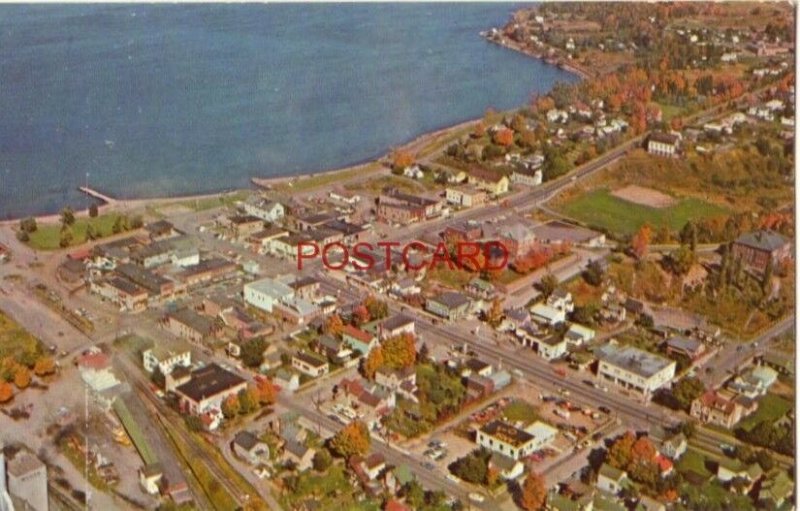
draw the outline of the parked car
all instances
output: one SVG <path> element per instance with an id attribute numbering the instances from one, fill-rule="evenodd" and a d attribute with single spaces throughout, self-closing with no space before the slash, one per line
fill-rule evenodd
<path id="1" fill-rule="evenodd" d="M 485 497 L 481 494 L 476 492 L 472 492 L 468 494 L 468 498 L 472 501 L 474 502 L 481 503 L 485 501 Z"/>

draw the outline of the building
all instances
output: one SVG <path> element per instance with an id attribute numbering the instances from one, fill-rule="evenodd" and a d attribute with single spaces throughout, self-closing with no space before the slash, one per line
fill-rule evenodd
<path id="1" fill-rule="evenodd" d="M 759 230 L 742 235 L 734 241 L 731 247 L 733 257 L 741 259 L 747 268 L 762 272 L 766 269 L 768 264 L 776 265 L 791 258 L 792 252 L 791 241 L 783 236 L 773 231 L 765 230 Z"/>
<path id="2" fill-rule="evenodd" d="M 213 319 L 199 314 L 191 309 L 186 308 L 167 313 L 164 320 L 164 324 L 168 331 L 177 336 L 195 343 L 200 343 L 214 336 L 219 329 L 217 325 Z"/>
<path id="3" fill-rule="evenodd" d="M 90 290 L 113 303 L 123 311 L 130 312 L 138 312 L 146 309 L 148 303 L 149 295 L 147 290 L 123 278 L 114 276 L 107 278 L 90 282 Z"/>
<path id="4" fill-rule="evenodd" d="M 235 436 L 232 442 L 233 451 L 240 457 L 252 465 L 268 464 L 270 458 L 268 445 L 260 440 L 256 435 L 248 431 L 240 431 Z"/>
<path id="5" fill-rule="evenodd" d="M 402 204 L 423 209 L 424 218 L 431 218 L 441 215 L 444 205 L 444 201 L 437 197 L 434 198 L 430 197 L 410 194 L 402 192 L 396 188 L 389 187 L 384 189 L 379 198 L 379 203 L 385 203 Z"/>
<path id="6" fill-rule="evenodd" d="M 544 303 L 538 303 L 530 308 L 531 319 L 538 323 L 549 327 L 553 327 L 566 321 L 566 312 L 563 310 L 555 308 Z"/>
<path id="7" fill-rule="evenodd" d="M 694 418 L 704 423 L 715 425 L 730 429 L 743 418 L 743 407 L 731 397 L 712 389 L 707 391 L 692 402 L 690 410 L 690 415 Z"/>
<path id="8" fill-rule="evenodd" d="M 151 463 L 140 468 L 138 472 L 140 487 L 146 493 L 152 495 L 157 495 L 160 491 L 160 486 L 164 476 L 163 466 L 159 463 Z"/>
<path id="9" fill-rule="evenodd" d="M 11 510 L 16 509 L 20 511 L 30 509 L 34 511 L 48 511 L 48 490 L 47 467 L 33 454 L 24 449 L 17 452 L 13 457 L 8 460 L 6 469 L 8 493 L 13 497 L 25 503 L 25 507 L 19 506 L 11 506 Z M 0 494 L 0 509 L 2 509 L 2 498 Z M 0 453 L 0 464 L 2 464 L 2 457 Z M 0 483 L 1 488 L 6 483 Z"/>
<path id="10" fill-rule="evenodd" d="M 666 341 L 666 352 L 668 356 L 678 355 L 685 357 L 691 361 L 694 361 L 705 353 L 705 346 L 702 342 L 698 340 L 680 336 L 674 336 Z"/>
<path id="11" fill-rule="evenodd" d="M 316 452 L 313 448 L 308 447 L 302 443 L 294 440 L 290 440 L 285 442 L 284 446 L 283 457 L 284 462 L 288 462 L 292 463 L 298 472 L 303 472 L 309 469 L 313 466 L 313 459 Z"/>
<path id="12" fill-rule="evenodd" d="M 573 322 L 565 334 L 565 340 L 572 346 L 580 346 L 594 339 L 596 334 L 594 330 L 585 326 Z"/>
<path id="13" fill-rule="evenodd" d="M 401 313 L 392 316 L 386 319 L 378 325 L 378 335 L 380 340 L 383 340 L 405 334 L 415 335 L 415 320 L 411 317 Z"/>
<path id="14" fill-rule="evenodd" d="M 448 203 L 467 208 L 478 206 L 485 204 L 487 200 L 487 192 L 468 185 L 457 185 L 459 186 L 446 187 L 445 196 Z"/>
<path id="15" fill-rule="evenodd" d="M 628 478 L 626 472 L 612 466 L 607 463 L 603 463 L 599 470 L 596 484 L 597 488 L 613 495 L 617 495 L 625 486 Z"/>
<path id="16" fill-rule="evenodd" d="M 468 173 L 468 184 L 472 185 L 487 192 L 493 196 L 503 195 L 509 191 L 509 181 L 508 177 L 501 173 L 480 167 L 472 167 Z"/>
<path id="17" fill-rule="evenodd" d="M 120 383 L 112 371 L 110 358 L 98 348 L 92 347 L 83 352 L 76 360 L 81 377 L 85 384 L 89 387 L 96 393 L 101 393 L 116 386 Z"/>
<path id="18" fill-rule="evenodd" d="M 224 369 L 215 362 L 192 372 L 189 381 L 176 387 L 175 391 L 179 398 L 181 409 L 187 412 L 197 415 L 211 408 L 219 409 L 223 401 L 229 396 L 236 395 L 247 387 L 247 381 L 236 374 Z"/>
<path id="19" fill-rule="evenodd" d="M 360 329 L 348 323 L 344 328 L 342 332 L 342 338 L 345 343 L 349 344 L 351 348 L 364 355 L 368 354 L 377 344 L 377 337 L 370 333 Z"/>
<path id="20" fill-rule="evenodd" d="M 517 478 L 524 473 L 524 466 L 522 462 L 499 453 L 495 452 L 491 455 L 489 462 L 489 468 L 499 472 L 501 478 L 505 480 L 512 480 Z"/>
<path id="21" fill-rule="evenodd" d="M 7 487 L 6 468 L 6 462 L 4 452 L 4 444 L 0 440 L 0 511 L 14 511 L 14 504 Z"/>
<path id="22" fill-rule="evenodd" d="M 687 449 L 688 445 L 686 436 L 683 433 L 679 433 L 667 439 L 662 443 L 661 452 L 666 456 L 674 460 L 679 459 L 684 454 Z"/>
<path id="23" fill-rule="evenodd" d="M 412 223 L 421 221 L 425 219 L 425 212 L 424 207 L 399 203 L 387 202 L 379 202 L 377 210 L 377 218 L 384 223 L 406 225 Z"/>
<path id="24" fill-rule="evenodd" d="M 283 219 L 285 215 L 285 208 L 281 203 L 263 198 L 264 197 L 254 196 L 245 201 L 242 207 L 246 214 L 260 219 L 266 222 L 275 223 Z"/>
<path id="25" fill-rule="evenodd" d="M 308 353 L 299 352 L 292 356 L 292 367 L 298 371 L 313 378 L 319 377 L 327 374 L 329 370 L 329 366 L 328 362 Z"/>
<path id="26" fill-rule="evenodd" d="M 546 360 L 550 361 L 555 360 L 567 354 L 567 343 L 566 339 L 557 334 L 553 334 L 542 338 L 537 338 L 532 341 L 531 345 L 536 350 L 537 354 Z"/>
<path id="27" fill-rule="evenodd" d="M 794 491 L 794 483 L 785 470 L 775 470 L 766 476 L 761 485 L 758 495 L 759 509 L 780 509 L 784 503 L 790 500 Z"/>
<path id="28" fill-rule="evenodd" d="M 269 313 L 275 313 L 285 318 L 303 324 L 320 314 L 319 307 L 310 301 L 318 288 L 318 284 L 304 279 L 296 280 L 294 276 L 284 276 L 276 278 L 267 278 L 244 284 L 244 299 L 247 304 Z"/>
<path id="29" fill-rule="evenodd" d="M 570 292 L 558 287 L 547 298 L 545 303 L 549 306 L 567 313 L 571 313 L 574 309 L 573 297 Z"/>
<path id="30" fill-rule="evenodd" d="M 193 287 L 207 284 L 207 283 L 223 279 L 231 275 L 237 271 L 237 265 L 234 263 L 225 259 L 217 257 L 213 257 L 199 262 L 175 274 L 175 278 L 187 287 Z"/>
<path id="31" fill-rule="evenodd" d="M 259 231 L 264 230 L 264 221 L 256 216 L 250 215 L 235 215 L 228 218 L 228 224 L 229 234 L 233 239 L 242 240 Z"/>
<path id="32" fill-rule="evenodd" d="M 272 226 L 254 233 L 248 238 L 251 248 L 255 252 L 261 254 L 266 254 L 270 253 L 270 245 L 272 241 L 289 235 L 288 231 L 282 228 Z"/>
<path id="33" fill-rule="evenodd" d="M 445 318 L 450 321 L 464 318 L 468 314 L 471 301 L 467 296 L 457 292 L 445 292 L 441 294 L 426 300 L 425 309 L 435 315 Z"/>
<path id="34" fill-rule="evenodd" d="M 477 442 L 480 446 L 509 457 L 515 460 L 528 456 L 535 451 L 543 449 L 549 446 L 555 438 L 558 430 L 538 421 L 525 430 L 521 429 L 501 420 L 493 420 L 477 431 Z"/>
<path id="35" fill-rule="evenodd" d="M 604 246 L 606 242 L 605 234 L 561 221 L 557 220 L 538 225 L 533 228 L 533 233 L 536 239 L 540 243 L 550 245 L 562 245 L 568 243 L 572 245 L 579 245 L 591 248 L 595 248 Z"/>
<path id="36" fill-rule="evenodd" d="M 175 350 L 175 351 L 167 349 L 159 345 L 156 345 L 142 352 L 144 370 L 151 374 L 157 366 L 161 373 L 165 375 L 171 373 L 176 366 L 189 367 L 191 364 L 191 352 L 189 349 Z"/>
<path id="37" fill-rule="evenodd" d="M 510 181 L 511 183 L 526 186 L 533 187 L 541 185 L 543 178 L 543 174 L 541 169 L 521 169 L 517 168 L 512 172 Z"/>
<path id="38" fill-rule="evenodd" d="M 671 133 L 654 132 L 648 137 L 647 148 L 648 153 L 658 156 L 669 157 L 677 157 L 680 138 L 679 135 Z"/>
<path id="39" fill-rule="evenodd" d="M 598 367 L 598 375 L 607 380 L 631 390 L 648 399 L 654 391 L 661 387 L 669 384 L 675 375 L 676 362 L 631 346 L 621 346 L 613 344 L 608 344 L 596 350 L 595 354 L 599 362 Z"/>

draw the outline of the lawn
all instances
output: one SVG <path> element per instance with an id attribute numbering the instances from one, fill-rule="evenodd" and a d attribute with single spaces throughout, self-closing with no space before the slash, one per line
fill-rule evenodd
<path id="1" fill-rule="evenodd" d="M 380 176 L 367 180 L 345 185 L 345 188 L 350 191 L 366 191 L 377 194 L 381 193 L 384 188 L 391 187 L 396 188 L 402 192 L 409 193 L 418 193 L 425 190 L 423 185 L 409 178 L 395 175 Z"/>
<path id="2" fill-rule="evenodd" d="M 17 362 L 27 365 L 33 364 L 42 352 L 40 342 L 26 330 L 2 312 L 0 312 L 0 359 L 10 356 L 14 358 Z"/>
<path id="3" fill-rule="evenodd" d="M 294 180 L 289 183 L 280 183 L 273 187 L 277 191 L 291 191 L 296 192 L 305 191 L 362 176 L 384 168 L 380 163 L 373 163 L 368 165 L 337 172 L 331 172 L 314 175 L 306 178 L 299 178 Z"/>
<path id="4" fill-rule="evenodd" d="M 769 393 L 760 400 L 757 411 L 740 422 L 738 427 L 748 431 L 760 423 L 766 421 L 772 423 L 787 413 L 793 406 L 792 402 L 779 396 Z"/>
<path id="5" fill-rule="evenodd" d="M 676 468 L 680 473 L 694 472 L 705 477 L 711 476 L 711 472 L 707 469 L 705 464 L 706 460 L 705 456 L 701 453 L 693 449 L 687 449 L 687 450 L 677 463 Z"/>
<path id="6" fill-rule="evenodd" d="M 113 226 L 116 220 L 120 215 L 116 213 L 106 213 L 93 218 L 85 217 L 76 217 L 75 222 L 71 227 L 73 235 L 73 240 L 72 245 L 78 245 L 86 241 L 86 232 L 88 225 L 92 225 L 100 238 L 109 236 L 113 234 Z M 29 244 L 32 248 L 40 250 L 52 250 L 60 248 L 61 226 L 60 222 L 52 224 L 40 224 L 35 232 L 30 234 Z"/>
<path id="7" fill-rule="evenodd" d="M 315 501 L 321 509 L 362 510 L 377 510 L 381 508 L 374 502 L 368 501 L 357 502 L 356 498 L 358 493 L 355 486 L 351 484 L 343 466 L 339 464 L 333 464 L 325 473 L 321 474 L 311 471 L 304 472 L 297 477 L 291 487 L 291 491 L 283 497 L 285 509 L 298 509 L 301 503 L 307 500 Z"/>
<path id="8" fill-rule="evenodd" d="M 532 423 L 539 418 L 538 409 L 526 401 L 519 400 L 515 400 L 504 408 L 502 413 L 505 419 L 511 422 L 521 421 L 527 425 Z"/>
<path id="9" fill-rule="evenodd" d="M 560 212 L 593 227 L 599 228 L 615 234 L 630 235 L 646 223 L 656 229 L 662 226 L 666 226 L 673 231 L 678 231 L 690 220 L 716 216 L 726 213 L 726 209 L 695 198 L 680 199 L 676 204 L 663 208 L 654 208 L 633 203 L 613 196 L 608 189 L 598 189 L 579 196 L 567 202 L 559 207 Z"/>

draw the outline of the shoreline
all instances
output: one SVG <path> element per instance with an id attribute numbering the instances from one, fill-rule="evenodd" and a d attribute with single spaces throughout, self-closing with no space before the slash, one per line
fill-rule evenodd
<path id="1" fill-rule="evenodd" d="M 119 199 L 110 194 L 103 194 L 112 201 L 100 200 L 98 207 L 100 212 L 109 212 L 139 208 L 145 208 L 161 204 L 220 198 L 244 191 L 267 192 L 274 191 L 274 187 L 293 184 L 324 176 L 332 177 L 338 174 L 348 174 L 358 170 L 371 171 L 370 167 L 385 165 L 388 152 L 372 159 L 337 168 L 282 176 L 266 177 L 251 176 L 249 180 L 251 186 L 247 188 L 234 188 L 223 191 L 162 197 L 147 197 L 128 199 Z M 417 135 L 411 140 L 393 147 L 389 150 L 405 150 L 416 154 L 420 148 L 434 143 L 437 139 L 451 134 L 455 131 L 464 129 L 482 119 L 478 117 Z M 589 73 L 578 66 L 561 62 L 554 62 L 550 59 L 525 49 L 503 38 L 499 40 L 488 36 L 483 32 L 479 34 L 485 41 L 522 54 L 576 75 L 580 80 L 592 77 Z M 13 226 L 23 219 L 31 217 L 42 223 L 57 223 L 60 219 L 60 213 L 47 213 L 38 215 L 27 215 L 0 220 L 1 226 Z M 76 217 L 88 216 L 88 208 L 74 210 Z M 80 186 L 76 186 L 82 193 L 87 194 Z M 93 191 L 102 193 L 99 189 Z"/>

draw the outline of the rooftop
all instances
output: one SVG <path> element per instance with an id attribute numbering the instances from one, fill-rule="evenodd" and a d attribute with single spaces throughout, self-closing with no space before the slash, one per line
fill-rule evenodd
<path id="1" fill-rule="evenodd" d="M 382 327 L 387 330 L 394 330 L 415 322 L 413 318 L 409 316 L 402 314 L 397 314 L 388 318 L 381 323 Z"/>
<path id="2" fill-rule="evenodd" d="M 443 305 L 449 309 L 453 309 L 467 305 L 470 303 L 470 299 L 461 293 L 449 291 L 438 295 L 429 299 Z"/>
<path id="3" fill-rule="evenodd" d="M 670 133 L 658 132 L 654 132 L 650 134 L 649 140 L 668 144 L 673 145 L 677 143 L 679 139 L 678 135 Z"/>
<path id="4" fill-rule="evenodd" d="M 28 451 L 23 450 L 16 453 L 13 458 L 12 458 L 7 461 L 7 467 L 8 473 L 16 477 L 22 477 L 45 466 L 37 457 Z"/>
<path id="5" fill-rule="evenodd" d="M 780 249 L 790 242 L 783 236 L 775 232 L 767 230 L 760 230 L 742 234 L 734 243 L 770 252 Z"/>
<path id="6" fill-rule="evenodd" d="M 481 428 L 482 432 L 499 440 L 515 447 L 521 446 L 531 441 L 534 437 L 533 435 L 508 423 L 498 420 L 494 420 Z"/>
<path id="7" fill-rule="evenodd" d="M 317 357 L 305 352 L 298 352 L 293 357 L 311 366 L 316 367 L 321 367 L 328 364 L 327 362 Z"/>
<path id="8" fill-rule="evenodd" d="M 214 320 L 206 316 L 201 315 L 190 309 L 184 308 L 167 314 L 167 316 L 189 327 L 204 336 L 210 335 L 214 329 Z"/>
<path id="9" fill-rule="evenodd" d="M 288 285 L 276 279 L 269 278 L 265 278 L 260 280 L 245 284 L 245 289 L 251 289 L 257 292 L 268 295 L 275 300 L 280 300 L 293 294 L 292 288 Z"/>
<path id="10" fill-rule="evenodd" d="M 675 366 L 675 362 L 655 354 L 630 346 L 621 346 L 610 344 L 597 348 L 595 354 L 598 359 L 612 365 L 634 373 L 640 376 L 648 378 L 656 374 L 671 365 Z"/>
<path id="11" fill-rule="evenodd" d="M 246 382 L 246 380 L 236 374 L 226 370 L 215 363 L 213 363 L 191 372 L 191 381 L 177 387 L 176 392 L 184 395 L 196 402 L 214 396 Z"/>

